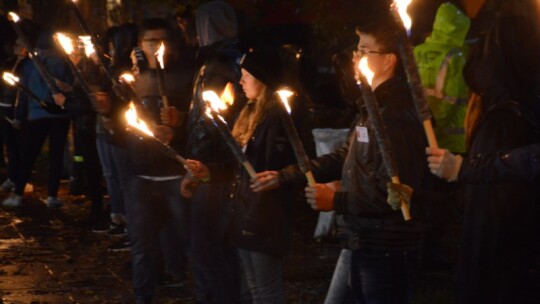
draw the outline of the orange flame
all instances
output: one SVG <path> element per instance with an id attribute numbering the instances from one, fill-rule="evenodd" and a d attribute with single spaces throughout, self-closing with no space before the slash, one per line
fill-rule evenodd
<path id="1" fill-rule="evenodd" d="M 79 36 L 80 41 L 83 43 L 85 51 L 86 56 L 88 57 L 95 53 L 95 49 L 93 43 L 92 45 L 91 37 L 89 36 Z"/>
<path id="2" fill-rule="evenodd" d="M 361 73 L 365 76 L 368 81 L 369 85 L 371 85 L 374 76 L 374 72 L 368 67 L 367 61 L 367 57 L 363 56 L 360 60 L 358 67 Z"/>
<path id="3" fill-rule="evenodd" d="M 148 135 L 153 137 L 154 133 L 150 130 L 146 122 L 138 118 L 137 112 L 135 106 L 133 102 L 130 102 L 129 107 L 129 108 L 125 113 L 125 117 L 128 124 L 130 126 Z"/>
<path id="4" fill-rule="evenodd" d="M 62 47 L 67 55 L 71 55 L 73 53 L 74 49 L 72 41 L 68 36 L 62 33 L 57 33 L 56 32 L 55 37 L 58 42 Z"/>
<path id="5" fill-rule="evenodd" d="M 135 81 L 135 79 L 133 75 L 134 74 L 128 73 L 124 73 L 120 76 L 121 80 L 122 80 L 128 83 L 131 83 Z"/>
<path id="6" fill-rule="evenodd" d="M 224 110 L 227 109 L 227 105 L 214 91 L 208 90 L 210 91 L 203 91 L 202 96 L 203 100 L 207 102 L 214 111 L 219 112 L 220 110 Z"/>
<path id="7" fill-rule="evenodd" d="M 226 108 L 234 103 L 235 96 L 234 95 L 234 87 L 232 83 L 230 82 L 229 82 L 224 89 L 224 90 L 221 95 L 220 98 L 226 105 Z"/>
<path id="8" fill-rule="evenodd" d="M 8 72 L 4 72 L 3 74 L 3 78 L 5 82 L 12 86 L 19 82 L 19 78 L 12 74 Z"/>
<path id="9" fill-rule="evenodd" d="M 155 55 L 157 59 L 161 69 L 164 69 L 164 63 L 163 58 L 165 51 L 165 47 L 163 42 L 162 41 L 158 50 L 155 54 Z"/>
<path id="10" fill-rule="evenodd" d="M 407 30 L 411 30 L 412 21 L 410 17 L 407 13 L 407 9 L 412 0 L 394 0 L 394 4 L 397 8 L 397 10 L 404 25 Z"/>
<path id="11" fill-rule="evenodd" d="M 20 20 L 19 16 L 15 13 L 13 12 L 9 12 L 8 15 L 9 18 L 12 22 L 16 23 Z"/>
<path id="12" fill-rule="evenodd" d="M 294 93 L 292 91 L 285 89 L 281 89 L 283 90 L 278 90 L 277 93 L 278 94 L 288 113 L 291 114 L 291 108 L 289 104 L 288 99 L 289 97 L 293 96 Z"/>

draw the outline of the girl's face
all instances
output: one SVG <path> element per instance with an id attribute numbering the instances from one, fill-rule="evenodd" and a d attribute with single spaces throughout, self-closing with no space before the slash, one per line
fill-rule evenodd
<path id="1" fill-rule="evenodd" d="M 262 96 L 265 85 L 246 70 L 245 69 L 241 69 L 242 76 L 240 80 L 240 83 L 247 98 L 250 99 L 257 100 Z"/>

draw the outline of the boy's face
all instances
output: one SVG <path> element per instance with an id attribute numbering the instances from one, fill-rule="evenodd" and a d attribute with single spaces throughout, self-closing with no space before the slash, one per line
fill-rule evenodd
<path id="1" fill-rule="evenodd" d="M 367 58 L 368 66 L 370 70 L 374 73 L 374 77 L 376 77 L 387 71 L 389 67 L 388 58 L 387 56 L 392 55 L 385 50 L 384 50 L 380 44 L 376 41 L 375 37 L 370 34 L 363 33 L 359 33 L 359 41 L 357 46 L 358 50 L 361 54 Z"/>
<path id="2" fill-rule="evenodd" d="M 140 46 L 145 55 L 149 59 L 155 57 L 155 54 L 158 50 L 162 41 L 165 45 L 165 49 L 166 53 L 164 54 L 170 53 L 170 44 L 167 43 L 167 31 L 163 29 L 158 29 L 156 30 L 149 30 L 145 31 L 142 38 L 140 42 Z"/>

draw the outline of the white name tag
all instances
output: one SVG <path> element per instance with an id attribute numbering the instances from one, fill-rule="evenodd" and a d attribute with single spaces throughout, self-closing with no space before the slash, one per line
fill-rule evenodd
<path id="1" fill-rule="evenodd" d="M 366 127 L 360 126 L 356 126 L 356 131 L 357 141 L 360 142 L 365 143 L 369 143 L 369 139 L 368 130 Z"/>

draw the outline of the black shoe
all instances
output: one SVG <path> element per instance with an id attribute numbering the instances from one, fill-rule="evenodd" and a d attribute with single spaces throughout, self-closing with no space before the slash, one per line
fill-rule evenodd
<path id="1" fill-rule="evenodd" d="M 108 247 L 108 251 L 111 252 L 129 252 L 131 249 L 131 244 L 129 240 L 126 239 L 128 238 L 123 238 L 119 240 L 114 242 Z"/>
<path id="2" fill-rule="evenodd" d="M 125 224 L 117 224 L 113 222 L 110 226 L 110 230 L 106 233 L 110 236 L 113 237 L 124 237 L 128 234 L 126 232 L 126 228 Z"/>
<path id="3" fill-rule="evenodd" d="M 157 285 L 161 287 L 181 287 L 185 285 L 186 284 L 185 279 L 185 277 L 184 277 L 166 272 L 166 273 L 161 274 L 158 280 Z"/>

